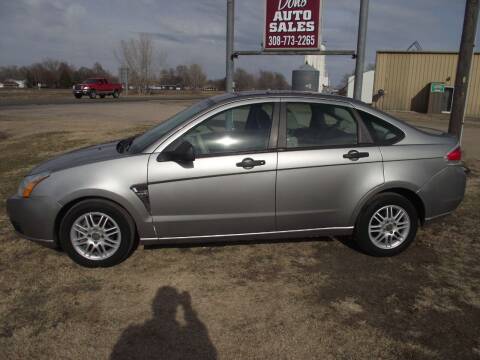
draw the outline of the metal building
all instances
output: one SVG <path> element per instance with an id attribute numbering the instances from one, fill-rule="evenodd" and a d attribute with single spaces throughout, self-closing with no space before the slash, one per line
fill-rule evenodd
<path id="1" fill-rule="evenodd" d="M 377 51 L 376 66 L 373 96 L 373 106 L 383 110 L 393 110 L 427 112 L 442 107 L 442 112 L 448 112 L 455 80 L 458 52 L 437 52 Z M 475 53 L 472 66 L 466 112 L 467 116 L 480 117 L 480 53 Z M 441 93 L 441 100 L 439 98 L 437 93 Z"/>

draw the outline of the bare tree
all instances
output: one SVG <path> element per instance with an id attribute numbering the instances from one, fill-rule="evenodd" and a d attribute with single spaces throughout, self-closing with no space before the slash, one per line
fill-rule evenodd
<path id="1" fill-rule="evenodd" d="M 139 93 L 144 93 L 146 92 L 154 74 L 153 69 L 154 50 L 152 36 L 149 34 L 141 33 L 137 39 L 121 40 L 120 47 L 115 53 L 122 66 L 127 66 L 129 69 L 131 78 L 130 82 L 135 85 Z"/>
<path id="2" fill-rule="evenodd" d="M 252 90 L 255 89 L 256 84 L 256 80 L 254 75 L 248 72 L 242 68 L 238 68 L 235 70 L 234 77 L 235 89 L 238 91 L 248 90 Z"/>
<path id="3" fill-rule="evenodd" d="M 178 85 L 179 85 L 183 88 L 190 87 L 191 82 L 189 68 L 188 70 L 188 66 L 184 65 L 178 65 L 175 70 L 176 76 L 178 80 Z"/>
<path id="4" fill-rule="evenodd" d="M 199 89 L 203 88 L 207 80 L 207 77 L 204 72 L 202 67 L 198 64 L 193 64 L 189 66 L 189 69 L 190 87 L 194 89 Z"/>

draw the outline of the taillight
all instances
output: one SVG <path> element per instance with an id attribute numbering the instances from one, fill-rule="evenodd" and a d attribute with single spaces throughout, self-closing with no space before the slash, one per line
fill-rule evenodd
<path id="1" fill-rule="evenodd" d="M 449 161 L 460 161 L 462 157 L 462 151 L 460 146 L 457 147 L 446 155 L 446 159 Z"/>

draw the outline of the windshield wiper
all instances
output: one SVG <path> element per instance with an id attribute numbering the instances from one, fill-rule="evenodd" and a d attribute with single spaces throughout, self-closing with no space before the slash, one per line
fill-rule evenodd
<path id="1" fill-rule="evenodd" d="M 116 148 L 119 153 L 123 153 L 128 151 L 134 140 L 137 136 L 133 136 L 119 141 L 116 147 Z"/>

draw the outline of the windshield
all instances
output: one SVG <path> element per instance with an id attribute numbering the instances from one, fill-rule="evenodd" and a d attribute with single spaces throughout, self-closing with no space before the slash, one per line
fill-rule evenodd
<path id="1" fill-rule="evenodd" d="M 148 131 L 134 139 L 129 149 L 131 153 L 138 153 L 144 150 L 165 135 L 189 119 L 210 107 L 213 103 L 211 99 L 206 99 L 180 112 Z"/>

